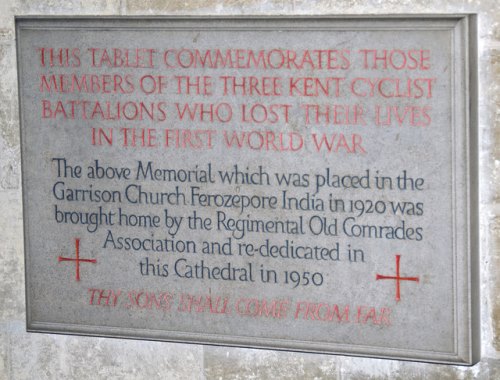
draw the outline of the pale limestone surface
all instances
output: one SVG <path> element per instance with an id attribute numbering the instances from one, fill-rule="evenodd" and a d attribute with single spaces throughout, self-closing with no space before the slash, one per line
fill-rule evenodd
<path id="1" fill-rule="evenodd" d="M 46 0 L 0 0 L 0 375 L 1 379 L 255 379 L 500 379 L 500 233 L 500 3 L 496 0 L 219 0 Z M 25 333 L 24 278 L 19 132 L 14 25 L 14 15 L 212 15 L 357 14 L 426 13 L 459 13 L 470 12 L 479 13 L 479 72 L 480 84 L 479 111 L 479 130 L 481 245 L 482 360 L 471 368 L 384 360 L 231 348 L 175 344 L 168 343 Z"/>

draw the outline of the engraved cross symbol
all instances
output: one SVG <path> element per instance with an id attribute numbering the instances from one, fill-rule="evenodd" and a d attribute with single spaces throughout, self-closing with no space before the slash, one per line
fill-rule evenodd
<path id="1" fill-rule="evenodd" d="M 403 281 L 413 281 L 418 283 L 419 281 L 419 277 L 401 277 L 400 274 L 400 261 L 401 255 L 396 255 L 396 275 L 394 276 L 388 276 L 384 275 L 376 274 L 376 280 L 395 280 L 396 282 L 396 301 L 398 301 L 399 302 L 401 298 L 400 293 L 400 282 Z"/>
<path id="2" fill-rule="evenodd" d="M 81 262 L 94 263 L 94 264 L 98 261 L 95 259 L 84 259 L 80 258 L 79 252 L 80 244 L 80 240 L 79 238 L 75 238 L 75 244 L 76 256 L 75 258 L 71 258 L 59 256 L 58 258 L 58 262 L 67 261 L 75 261 L 76 265 L 76 281 L 80 281 L 80 264 Z"/>

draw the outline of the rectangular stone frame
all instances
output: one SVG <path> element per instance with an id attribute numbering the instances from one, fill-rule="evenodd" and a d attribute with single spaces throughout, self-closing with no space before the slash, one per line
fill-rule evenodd
<path id="1" fill-rule="evenodd" d="M 140 339 L 274 349 L 348 355 L 471 365 L 480 359 L 479 270 L 478 186 L 477 45 L 477 17 L 473 15 L 452 14 L 448 15 L 335 16 L 253 17 L 68 17 L 21 16 L 16 18 L 17 58 L 23 171 L 23 193 L 25 244 L 27 331 L 40 332 Z M 27 158 L 29 147 L 25 144 L 27 127 L 25 111 L 30 101 L 25 89 L 23 59 L 23 46 L 24 32 L 28 30 L 52 30 L 59 32 L 69 29 L 113 30 L 118 29 L 133 30 L 137 28 L 166 29 L 171 28 L 225 30 L 260 30 L 264 33 L 268 29 L 302 29 L 352 30 L 367 31 L 380 29 L 403 30 L 452 30 L 452 51 L 459 55 L 450 60 L 455 63 L 452 80 L 454 86 L 452 94 L 453 155 L 452 159 L 454 205 L 466 205 L 455 210 L 453 223 L 455 265 L 453 272 L 455 279 L 455 291 L 453 303 L 455 310 L 455 349 L 451 352 L 438 352 L 407 349 L 403 350 L 380 347 L 360 346 L 343 343 L 326 343 L 288 339 L 276 339 L 217 334 L 159 330 L 152 327 L 148 329 L 90 325 L 40 320 L 33 316 L 32 305 L 32 293 L 37 284 L 32 282 L 31 258 L 38 254 L 28 226 L 35 216 L 30 214 L 29 181 L 26 172 Z M 466 141 L 466 145 L 455 145 L 455 141 Z"/>

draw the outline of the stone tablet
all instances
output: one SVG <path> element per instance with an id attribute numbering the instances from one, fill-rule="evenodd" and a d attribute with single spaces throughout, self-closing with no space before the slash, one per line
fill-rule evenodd
<path id="1" fill-rule="evenodd" d="M 416 17 L 196 18 L 17 18 L 17 28 L 26 265 L 27 327 L 30 331 L 121 337 L 305 351 L 464 364 L 474 363 L 479 357 L 478 310 L 477 163 L 475 16 L 466 15 Z"/>

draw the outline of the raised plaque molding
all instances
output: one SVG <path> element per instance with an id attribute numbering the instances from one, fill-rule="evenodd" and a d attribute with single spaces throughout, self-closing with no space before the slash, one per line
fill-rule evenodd
<path id="1" fill-rule="evenodd" d="M 392 16 L 257 17 L 200 18 L 196 17 L 98 17 L 16 17 L 22 150 L 26 272 L 27 328 L 31 331 L 119 337 L 292 350 L 463 364 L 473 364 L 479 360 L 479 281 L 477 145 L 477 28 L 475 15 L 400 15 Z M 210 319 L 203 332 L 152 326 L 146 328 L 130 326 L 123 315 L 114 320 L 93 319 L 83 302 L 81 319 L 72 308 L 69 312 L 62 310 L 59 319 L 36 301 L 36 289 L 43 289 L 46 282 L 64 281 L 44 272 L 46 263 L 38 258 L 50 253 L 38 250 L 38 240 L 52 235 L 59 228 L 50 220 L 40 218 L 38 199 L 44 199 L 40 192 L 50 190 L 54 177 L 49 178 L 39 186 L 40 178 L 33 173 L 39 172 L 41 178 L 53 175 L 50 171 L 51 163 L 46 160 L 47 147 L 33 144 L 35 126 L 32 115 L 37 110 L 39 94 L 34 94 L 28 78 L 33 60 L 33 41 L 39 41 L 49 31 L 57 36 L 77 31 L 81 34 L 92 32 L 105 35 L 123 31 L 174 35 L 178 32 L 206 31 L 217 34 L 245 32 L 264 33 L 278 30 L 285 32 L 303 31 L 305 36 L 319 32 L 346 31 L 359 34 L 384 31 L 400 32 L 405 31 L 445 33 L 450 33 L 450 114 L 450 155 L 451 215 L 452 233 L 450 241 L 452 257 L 451 277 L 452 281 L 451 294 L 453 316 L 453 347 L 450 351 L 432 347 L 415 349 L 411 346 L 394 348 L 388 345 L 390 338 L 383 338 L 379 344 L 350 343 L 346 340 L 330 340 L 320 341 L 294 337 L 293 332 L 284 338 L 260 336 L 233 331 L 226 333 L 211 330 Z M 53 244 L 57 247 L 57 255 L 71 255 L 72 244 L 65 241 L 63 248 L 59 238 L 55 237 Z M 92 156 L 78 156 L 84 168 L 98 152 Z M 74 143 L 69 135 L 68 140 L 60 139 L 55 146 Z M 116 162 L 109 162 L 109 155 L 102 160 L 119 167 L 122 158 L 116 158 Z M 393 272 L 395 268 L 387 263 L 384 274 Z M 61 293 L 75 291 L 72 286 L 60 289 Z M 95 282 L 84 286 L 98 288 L 100 279 Z M 79 40 L 74 43 L 85 48 L 85 40 Z M 98 256 L 97 246 L 91 251 Z M 245 319 L 241 319 L 241 327 L 245 327 Z M 102 255 L 97 258 L 104 261 L 106 256 Z M 49 308 L 61 307 L 56 303 Z M 49 210 L 53 204 L 46 204 Z M 332 331 L 325 330 L 325 336 Z"/>

